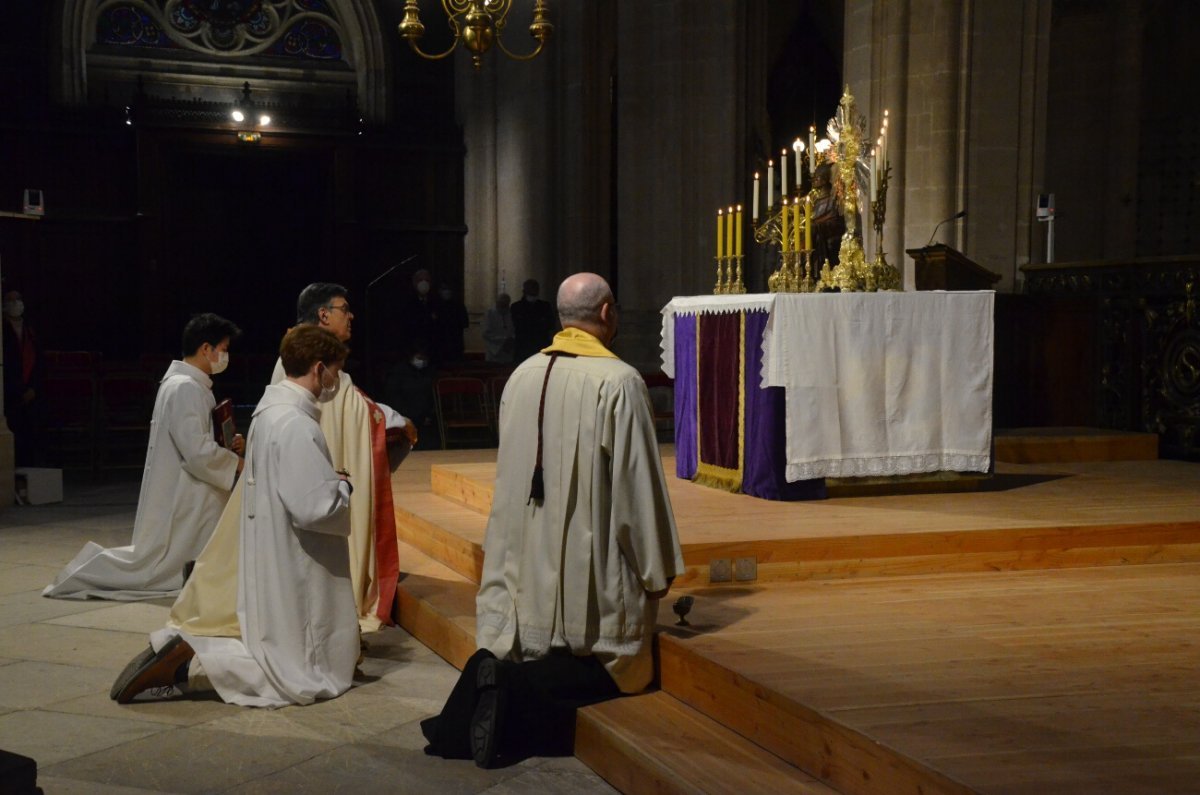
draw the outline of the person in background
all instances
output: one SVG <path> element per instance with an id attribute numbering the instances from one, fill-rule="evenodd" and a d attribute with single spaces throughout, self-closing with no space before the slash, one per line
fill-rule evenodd
<path id="1" fill-rule="evenodd" d="M 415 272 L 412 277 L 412 289 L 400 301 L 399 314 L 400 326 L 397 333 L 404 346 L 419 346 L 432 353 L 437 350 L 437 339 L 441 329 L 439 298 L 432 291 L 432 280 L 429 270 L 422 269 Z"/>
<path id="2" fill-rule="evenodd" d="M 523 299 L 510 308 L 515 331 L 514 348 L 514 361 L 520 363 L 549 344 L 558 326 L 554 311 L 549 303 L 539 298 L 540 288 L 539 283 L 533 279 L 528 279 L 523 286 Z"/>
<path id="3" fill-rule="evenodd" d="M 441 447 L 441 437 L 437 421 L 433 389 L 436 373 L 427 352 L 418 346 L 405 360 L 397 365 L 389 374 L 385 390 L 385 396 L 389 404 L 393 406 L 414 424 L 427 450 Z"/>
<path id="4" fill-rule="evenodd" d="M 511 300 L 509 294 L 501 292 L 497 297 L 494 306 L 489 308 L 485 315 L 482 331 L 482 336 L 486 344 L 485 359 L 488 363 L 508 364 L 513 362 L 515 331 L 510 306 Z"/>
<path id="5" fill-rule="evenodd" d="M 35 466 L 39 455 L 40 434 L 41 374 L 42 370 L 41 351 L 36 334 L 25 317 L 25 303 L 20 291 L 10 290 L 4 293 L 2 307 L 3 321 L 0 333 L 3 337 L 4 391 L 4 411 L 8 426 L 14 437 L 14 457 L 16 466 Z"/>
<path id="6" fill-rule="evenodd" d="M 434 357 L 442 367 L 462 360 L 464 356 L 464 333 L 470 324 L 466 307 L 455 295 L 453 290 L 449 284 L 443 282 L 439 287 L 435 338 L 439 349 Z"/>
<path id="7" fill-rule="evenodd" d="M 227 369 L 229 344 L 241 334 L 234 323 L 212 313 L 195 316 L 183 329 L 183 359 L 171 362 L 160 384 L 154 406 L 149 441 L 131 543 L 127 546 L 106 549 L 90 541 L 43 592 L 46 597 L 78 599 L 95 598 L 128 601 L 176 596 L 184 583 L 184 565 L 196 559 L 211 537 L 243 465 L 244 439 L 236 435 L 229 449 L 221 447 L 214 439 L 212 377 Z"/>

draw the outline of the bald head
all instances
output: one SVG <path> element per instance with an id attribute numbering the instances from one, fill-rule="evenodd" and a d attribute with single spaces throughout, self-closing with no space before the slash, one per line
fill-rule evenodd
<path id="1" fill-rule="evenodd" d="M 599 275 L 585 272 L 572 275 L 563 281 L 557 294 L 557 308 L 560 321 L 564 328 L 572 327 L 587 331 L 607 344 L 615 334 L 616 320 L 613 295 L 607 282 Z"/>

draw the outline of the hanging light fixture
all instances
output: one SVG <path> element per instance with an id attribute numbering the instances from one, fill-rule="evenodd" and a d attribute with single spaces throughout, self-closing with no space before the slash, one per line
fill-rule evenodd
<path id="1" fill-rule="evenodd" d="M 477 70 L 482 66 L 482 55 L 489 50 L 493 41 L 506 56 L 515 60 L 528 61 L 539 55 L 554 28 L 548 20 L 545 0 L 535 0 L 529 34 L 538 41 L 536 48 L 528 54 L 515 54 L 504 46 L 502 35 L 514 0 L 441 0 L 454 40 L 448 49 L 441 53 L 431 55 L 421 51 L 418 42 L 426 30 L 420 20 L 417 0 L 406 0 L 403 20 L 398 27 L 399 34 L 408 41 L 414 52 L 426 59 L 437 60 L 446 57 L 456 49 L 460 42 L 470 51 L 473 63 Z"/>

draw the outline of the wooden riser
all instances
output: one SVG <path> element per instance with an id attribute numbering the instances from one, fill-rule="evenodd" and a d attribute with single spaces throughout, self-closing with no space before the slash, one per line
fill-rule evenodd
<path id="1" fill-rule="evenodd" d="M 576 755 L 614 787 L 627 795 L 687 795 L 694 793 L 741 795 L 760 792 L 764 795 L 839 795 L 836 791 L 661 691 L 607 702 L 580 710 L 576 721 Z"/>
<path id="2" fill-rule="evenodd" d="M 845 726 L 808 707 L 694 653 L 676 639 L 659 634 L 661 686 L 665 692 L 713 718 L 800 769 L 810 772 L 846 795 L 971 795 L 972 789 Z"/>
<path id="3" fill-rule="evenodd" d="M 1046 428 L 1042 429 L 1017 429 L 998 431 L 994 437 L 996 461 L 1020 464 L 1060 462 L 1157 460 L 1158 456 L 1158 435 L 1150 433 L 1137 433 L 1085 428 Z"/>
<path id="4" fill-rule="evenodd" d="M 843 534 L 820 535 L 820 528 L 808 529 L 809 537 L 765 540 L 738 540 L 732 527 L 729 541 L 689 543 L 690 527 L 679 521 L 686 572 L 676 581 L 679 586 L 745 586 L 745 581 L 710 583 L 710 567 L 714 560 L 755 559 L 757 584 L 841 578 L 1042 569 L 1200 561 L 1200 521 L 1120 524 L 1004 527 L 956 531 Z M 490 504 L 490 484 L 475 479 L 474 464 L 449 468 L 433 467 L 433 477 L 440 495 L 414 494 L 397 505 L 396 516 L 399 539 L 411 544 L 473 582 L 479 582 L 483 561 L 482 543 L 486 521 L 477 502 L 485 497 Z M 791 511 L 804 512 L 805 506 L 792 506 Z"/>

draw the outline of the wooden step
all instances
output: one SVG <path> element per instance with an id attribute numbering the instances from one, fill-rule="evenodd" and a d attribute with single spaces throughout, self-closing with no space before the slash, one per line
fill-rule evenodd
<path id="1" fill-rule="evenodd" d="M 969 795 L 975 791 L 917 760 L 909 758 L 801 703 L 698 654 L 678 639 L 660 632 L 659 638 L 661 687 L 666 692 L 798 768 L 818 777 L 847 795 Z"/>
<path id="2" fill-rule="evenodd" d="M 1031 428 L 997 429 L 994 436 L 996 461 L 1023 464 L 1057 462 L 1144 460 L 1156 460 L 1158 456 L 1158 434 L 1082 427 L 1058 427 L 1054 428 Z"/>
<path id="3" fill-rule="evenodd" d="M 415 638 L 460 670 L 475 649 L 475 599 L 477 585 L 403 541 L 398 543 L 401 574 L 397 589 L 396 621 Z"/>
<path id="4" fill-rule="evenodd" d="M 582 709 L 577 713 L 575 755 L 625 795 L 667 795 L 697 793 L 740 795 L 744 793 L 822 795 L 837 795 L 836 791 L 665 693 L 656 692 L 605 702 Z"/>
<path id="5" fill-rule="evenodd" d="M 405 494 L 403 500 L 396 500 L 395 513 L 398 540 L 413 546 L 472 582 L 478 583 L 481 577 L 483 556 L 482 544 L 487 521 L 485 516 L 450 500 L 426 492 Z"/>
<path id="6" fill-rule="evenodd" d="M 1153 521 L 1150 516 L 1123 523 L 1090 523 L 1095 493 L 1111 491 L 1107 474 L 1090 476 L 1096 483 L 1073 498 L 1068 486 L 1054 482 L 1026 487 L 1046 493 L 1047 510 L 1034 514 L 1017 500 L 999 495 L 943 495 L 921 498 L 934 509 L 925 509 L 928 530 L 913 527 L 924 516 L 898 497 L 840 503 L 774 503 L 729 495 L 678 481 L 670 482 L 686 570 L 675 582 L 681 587 L 746 585 L 746 580 L 712 578 L 722 562 L 732 572 L 738 559 L 753 561 L 753 581 L 759 584 L 819 579 L 1021 570 L 1200 561 L 1200 520 L 1176 521 Z M 430 477 L 438 497 L 407 503 L 408 511 L 397 508 L 397 524 L 405 528 L 405 538 L 476 582 L 482 563 L 483 518 L 490 508 L 495 467 L 494 463 L 434 465 Z M 1176 485 L 1162 487 L 1160 494 L 1144 494 L 1166 515 L 1188 516 L 1187 501 L 1196 502 L 1184 478 Z M 691 501 L 730 498 L 745 506 L 745 517 L 710 518 L 692 506 Z M 912 515 L 909 525 L 883 526 L 878 523 L 885 512 L 889 522 Z M 842 515 L 859 518 L 860 529 L 848 529 Z M 994 518 L 969 513 L 991 504 Z M 791 531 L 796 537 L 755 537 Z M 721 541 L 703 540 L 721 534 Z"/>

